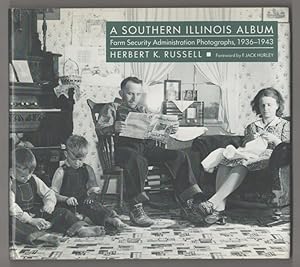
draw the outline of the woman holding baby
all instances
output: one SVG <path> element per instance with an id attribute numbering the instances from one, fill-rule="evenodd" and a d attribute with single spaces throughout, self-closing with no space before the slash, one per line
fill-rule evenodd
<path id="1" fill-rule="evenodd" d="M 251 102 L 252 110 L 261 118 L 258 120 L 253 122 L 246 127 L 243 145 L 244 146 L 248 143 L 259 138 L 267 142 L 266 148 L 257 158 L 248 158 L 222 159 L 219 165 L 216 178 L 216 193 L 208 200 L 199 204 L 197 208 L 202 211 L 206 223 L 211 224 L 216 222 L 220 219 L 220 215 L 225 209 L 227 197 L 240 186 L 249 171 L 259 170 L 267 167 L 271 155 L 274 148 L 282 142 L 289 142 L 290 138 L 290 122 L 280 117 L 283 115 L 284 101 L 280 93 L 273 88 L 267 88 L 260 90 Z"/>

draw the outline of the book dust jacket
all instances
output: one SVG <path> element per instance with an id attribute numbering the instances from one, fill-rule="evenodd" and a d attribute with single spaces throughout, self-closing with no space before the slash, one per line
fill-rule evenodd
<path id="1" fill-rule="evenodd" d="M 10 150 L 9 183 L 10 201 L 9 209 L 10 259 L 18 260 L 192 259 L 290 259 L 291 227 L 291 149 L 290 136 L 291 122 L 290 42 L 291 38 L 289 9 L 284 7 L 246 8 L 59 8 L 29 9 L 11 8 L 9 12 L 9 138 Z"/>

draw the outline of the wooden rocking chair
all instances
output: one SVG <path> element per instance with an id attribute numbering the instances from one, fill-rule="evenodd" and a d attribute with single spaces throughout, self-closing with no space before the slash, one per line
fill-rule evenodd
<path id="1" fill-rule="evenodd" d="M 101 166 L 102 166 L 103 173 L 102 177 L 101 177 L 104 181 L 101 192 L 101 200 L 103 200 L 104 195 L 107 193 L 108 187 L 111 179 L 117 179 L 117 191 L 119 195 L 119 201 L 118 208 L 123 211 L 124 205 L 124 170 L 119 166 L 115 165 L 114 154 L 114 150 L 113 135 L 98 135 L 97 133 L 98 141 L 97 148 Z M 92 116 L 94 124 L 96 125 L 99 114 L 106 103 L 96 103 L 89 99 L 88 98 L 87 103 L 91 111 Z"/>

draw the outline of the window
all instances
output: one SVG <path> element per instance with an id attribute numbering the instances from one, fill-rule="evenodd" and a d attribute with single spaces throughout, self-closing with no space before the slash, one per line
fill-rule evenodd
<path id="1" fill-rule="evenodd" d="M 194 91 L 198 101 L 204 101 L 204 120 L 205 124 L 221 124 L 218 120 L 219 108 L 220 100 L 221 98 L 220 87 L 207 81 L 196 68 L 193 63 L 175 63 L 175 65 L 171 72 L 165 77 L 164 77 L 162 81 L 158 81 L 149 86 L 149 89 L 147 97 L 147 103 L 150 109 L 154 111 L 159 111 L 161 104 L 163 100 L 164 82 L 165 79 L 174 80 L 181 80 L 181 85 L 182 99 L 188 89 Z"/>
<path id="2" fill-rule="evenodd" d="M 220 87 L 213 84 L 204 83 L 201 83 L 197 84 L 197 100 L 202 101 L 204 101 L 204 119 L 206 124 L 213 123 L 217 123 L 220 121 L 218 120 L 219 114 L 219 107 L 221 96 L 220 91 Z"/>

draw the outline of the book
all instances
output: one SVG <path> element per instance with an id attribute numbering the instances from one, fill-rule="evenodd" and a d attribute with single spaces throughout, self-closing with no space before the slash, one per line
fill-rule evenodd
<path id="1" fill-rule="evenodd" d="M 290 222 L 291 162 L 290 124 L 291 118 L 290 43 L 291 37 L 289 7 L 149 8 L 125 8 L 11 8 L 9 14 L 9 66 L 10 192 L 10 256 L 11 260 L 161 259 L 289 259 L 291 254 L 290 240 L 291 232 Z M 91 169 L 96 173 L 93 187 L 87 184 L 89 190 L 100 194 L 101 203 L 96 208 L 116 209 L 120 219 L 131 228 L 117 230 L 107 221 L 103 223 L 107 234 L 101 236 L 83 237 L 77 233 L 72 236 L 67 219 L 56 221 L 39 200 L 48 196 L 57 207 L 68 209 L 75 220 L 84 217 L 89 224 L 102 224 L 93 217 L 97 211 L 91 212 L 89 217 L 86 212 L 92 208 L 77 196 L 74 208 L 62 201 L 79 192 L 88 194 L 85 182 L 92 178 Z M 213 173 L 207 173 L 200 163 L 215 149 L 228 147 L 239 152 L 246 141 L 254 140 L 257 132 L 262 132 L 269 145 L 264 150 L 270 154 L 262 159 L 258 157 L 251 166 L 244 156 L 238 164 L 233 161 L 218 163 Z M 60 190 L 68 183 L 56 183 L 58 173 L 71 167 L 72 173 L 69 185 L 77 190 Z M 152 219 L 144 229 L 132 216 L 145 213 Z M 28 158 L 16 155 L 19 151 L 33 152 L 30 171 L 25 171 Z M 52 236 L 50 244 L 44 244 L 42 227 L 47 225 Z M 201 190 L 212 204 L 200 202 L 195 194 Z M 125 206 L 133 199 L 138 203 L 139 213 L 130 204 L 131 216 Z M 116 120 L 125 122 L 125 129 L 119 134 L 116 129 Z M 229 182 L 230 194 L 223 195 L 221 188 Z M 80 156 L 73 153 L 77 146 L 85 146 Z M 70 143 L 74 136 L 82 141 L 72 147 Z M 33 219 L 42 219 L 35 227 L 30 223 Z M 179 129 L 175 134 L 171 130 L 179 121 Z M 264 207 L 267 215 L 256 207 Z M 19 234 L 24 230 L 28 231 L 26 235 Z"/>

